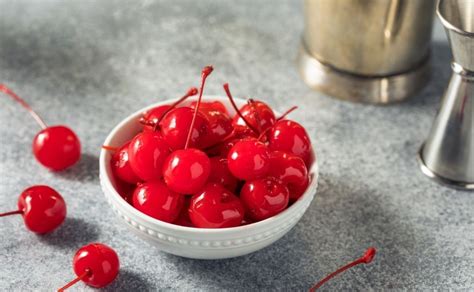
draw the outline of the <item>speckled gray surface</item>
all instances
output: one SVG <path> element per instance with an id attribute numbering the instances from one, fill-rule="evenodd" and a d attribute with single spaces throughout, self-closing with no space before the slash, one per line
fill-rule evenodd
<path id="1" fill-rule="evenodd" d="M 423 290 L 474 289 L 474 194 L 440 187 L 424 177 L 417 168 L 415 153 L 426 135 L 449 75 L 450 53 L 441 27 L 436 23 L 433 46 L 434 78 L 425 90 L 407 102 L 387 107 L 369 106 L 342 102 L 309 90 L 300 79 L 293 64 L 302 27 L 302 7 L 299 1 L 113 1 L 16 1 L 0 0 L 0 79 L 26 98 L 50 124 L 65 123 L 74 127 L 82 141 L 84 154 L 80 163 L 64 173 L 51 173 L 39 166 L 32 157 L 30 144 L 37 129 L 32 119 L 16 104 L 4 96 L 0 100 L 0 193 L 1 209 L 13 209 L 20 191 L 31 184 L 48 184 L 60 191 L 68 203 L 68 219 L 62 227 L 52 234 L 40 237 L 26 231 L 20 217 L 1 218 L 0 227 L 0 290 L 53 290 L 72 278 L 71 261 L 74 251 L 83 244 L 93 241 L 108 243 L 118 251 L 122 264 L 121 276 L 106 290 L 115 291 L 141 291 L 163 289 L 234 290 L 303 290 L 341 264 L 361 254 L 371 244 L 380 250 L 373 264 L 350 271 L 325 286 L 325 290 L 410 289 Z M 106 203 L 98 183 L 98 154 L 101 143 L 114 125 L 131 112 L 155 101 L 178 96 L 189 86 L 197 84 L 201 67 L 212 63 L 217 71 L 210 77 L 207 93 L 222 94 L 221 83 L 229 81 L 236 96 L 251 95 L 265 100 L 281 111 L 295 104 L 304 105 L 293 116 L 303 123 L 315 139 L 321 171 L 320 189 L 314 202 L 299 224 L 281 240 L 260 252 L 234 259 L 217 261 L 189 260 L 165 254 L 149 246 L 128 232 Z M 89 290 L 81 283 L 74 290 Z"/>

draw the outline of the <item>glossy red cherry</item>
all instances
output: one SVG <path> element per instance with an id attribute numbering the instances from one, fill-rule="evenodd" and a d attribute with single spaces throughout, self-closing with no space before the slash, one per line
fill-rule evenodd
<path id="1" fill-rule="evenodd" d="M 260 130 L 258 126 L 259 125 L 254 125 L 249 122 L 248 118 L 243 115 L 237 106 L 231 93 L 229 88 L 229 84 L 225 83 L 223 86 L 225 92 L 232 106 L 236 113 L 236 116 L 240 117 L 241 121 L 242 121 L 243 125 L 238 125 L 233 122 L 233 126 L 235 130 L 239 129 L 240 128 L 247 128 L 251 131 L 256 135 L 260 135 Z M 235 132 L 234 135 L 235 137 Z"/>
<path id="2" fill-rule="evenodd" d="M 265 131 L 266 129 L 271 127 L 275 123 L 276 119 L 274 114 L 272 110 L 268 105 L 261 101 L 256 101 L 250 100 L 248 104 L 240 108 L 240 111 L 242 114 L 250 124 L 261 132 Z M 238 115 L 236 115 L 233 120 L 233 126 L 246 126 L 245 121 Z"/>
<path id="3" fill-rule="evenodd" d="M 310 138 L 303 126 L 296 122 L 289 120 L 282 120 L 275 123 L 271 129 L 268 138 L 270 150 L 277 150 L 293 154 L 303 159 L 308 168 L 310 167 L 312 158 L 312 150 Z"/>
<path id="4" fill-rule="evenodd" d="M 164 105 L 156 107 L 147 112 L 146 111 L 140 121 L 144 125 L 143 132 L 152 131 L 157 131 L 159 128 L 159 123 L 169 112 L 175 108 L 189 97 L 197 94 L 198 92 L 197 88 L 191 87 L 186 93 L 185 95 L 176 101 L 171 105 Z"/>
<path id="5" fill-rule="evenodd" d="M 177 219 L 180 212 L 183 206 L 183 196 L 172 191 L 161 181 L 152 181 L 138 185 L 133 194 L 133 206 L 138 210 L 156 219 L 170 223 Z"/>
<path id="6" fill-rule="evenodd" d="M 305 191 L 308 186 L 309 182 L 308 172 L 305 164 L 303 160 L 299 157 L 295 155 L 280 151 L 274 151 L 270 153 L 270 166 L 269 170 L 268 175 L 276 178 L 280 180 L 285 184 L 286 184 L 290 193 L 290 200 L 295 200 L 299 198 Z"/>
<path id="7" fill-rule="evenodd" d="M 223 103 L 219 101 L 210 101 L 208 102 L 202 101 L 200 105 L 200 109 L 206 111 L 218 111 L 224 114 L 229 115 L 229 113 L 227 110 L 227 109 Z M 195 108 L 197 101 L 194 101 L 189 105 L 193 108 Z"/>
<path id="8" fill-rule="evenodd" d="M 55 171 L 59 171 L 67 168 L 75 164 L 80 159 L 81 151 L 80 141 L 72 130 L 64 126 L 51 126 L 40 131 L 35 137 L 33 143 L 33 152 L 36 158 L 42 165 Z"/>
<path id="9" fill-rule="evenodd" d="M 182 194 L 193 194 L 201 190 L 207 182 L 211 169 L 211 162 L 207 155 L 203 152 L 197 149 L 186 149 L 184 150 L 177 150 L 168 156 L 163 166 L 163 174 L 164 180 L 169 188 L 175 192 Z"/>
<path id="10" fill-rule="evenodd" d="M 136 186 L 136 185 L 131 184 L 124 182 L 120 180 L 116 180 L 115 183 L 115 188 L 118 193 L 125 201 L 131 205 L 133 205 L 133 194 L 135 190 Z"/>
<path id="11" fill-rule="evenodd" d="M 269 153 L 266 145 L 255 139 L 249 139 L 245 140 L 241 140 L 234 145 L 229 152 L 227 157 L 229 170 L 236 177 L 242 180 L 249 180 L 264 177 L 267 173 L 270 167 L 269 158 Z"/>
<path id="12" fill-rule="evenodd" d="M 241 201 L 245 207 L 247 213 L 252 219 L 257 221 L 266 219 L 275 215 L 283 211 L 288 206 L 289 200 L 289 192 L 286 186 L 280 180 L 270 177 L 267 178 L 247 181 L 242 188 L 240 194 Z"/>
<path id="13" fill-rule="evenodd" d="M 80 248 L 73 257 L 73 268 L 77 278 L 58 290 L 58 292 L 66 291 L 65 290 L 81 280 L 88 285 L 97 288 L 103 287 L 111 283 L 115 279 L 118 274 L 120 266 L 118 255 L 114 250 L 105 244 L 97 243 L 91 243 Z"/>
<path id="14" fill-rule="evenodd" d="M 162 175 L 162 170 L 163 164 L 166 158 L 170 153 L 169 147 L 158 132 L 142 132 L 135 136 L 130 143 L 128 150 L 128 156 L 131 168 L 138 177 L 144 181 L 155 180 L 159 179 Z"/>
<path id="15" fill-rule="evenodd" d="M 189 215 L 192 222 L 196 227 L 205 228 L 222 228 L 239 226 L 243 220 L 244 214 L 244 209 L 238 197 L 221 185 L 214 183 L 208 183 L 200 193 L 193 196 L 191 202 L 189 209 Z"/>
<path id="16" fill-rule="evenodd" d="M 256 138 L 259 136 L 247 127 L 237 126 L 239 127 L 235 128 L 231 135 L 223 141 L 207 149 L 206 152 L 211 156 L 216 156 L 227 157 L 230 150 L 236 143 L 242 140 L 252 138 Z"/>
<path id="17" fill-rule="evenodd" d="M 206 117 L 209 123 L 209 133 L 204 142 L 203 143 L 203 147 L 208 147 L 222 141 L 227 137 L 233 132 L 232 120 L 228 115 L 217 110 L 209 109 L 199 109 Z"/>
<path id="18" fill-rule="evenodd" d="M 173 223 L 177 225 L 188 227 L 195 227 L 191 221 L 191 220 L 189 216 L 189 208 L 191 201 L 191 197 L 189 196 L 185 196 L 184 199 L 184 203 L 180 213 L 178 217 Z"/>
<path id="19" fill-rule="evenodd" d="M 80 141 L 74 132 L 69 128 L 65 126 L 54 126 L 48 127 L 38 114 L 21 98 L 10 89 L 4 85 L 0 83 L 0 91 L 5 93 L 21 104 L 21 105 L 27 109 L 30 114 L 36 121 L 42 129 L 35 137 L 33 141 L 33 152 L 37 160 L 44 166 L 52 170 L 57 171 L 63 170 L 75 164 L 80 159 L 81 151 Z"/>
<path id="20" fill-rule="evenodd" d="M 227 159 L 220 157 L 210 157 L 211 166 L 211 170 L 210 175 L 208 181 L 220 184 L 229 190 L 233 192 L 235 191 L 238 183 L 238 179 L 233 176 L 228 167 Z"/>
<path id="21" fill-rule="evenodd" d="M 173 110 L 168 113 L 160 124 L 161 131 L 164 139 L 169 146 L 174 150 L 183 149 L 186 143 L 190 125 L 193 119 L 195 110 L 189 107 L 181 107 Z M 198 111 L 195 122 L 193 127 L 189 145 L 190 147 L 201 148 L 205 142 L 204 139 L 210 134 L 209 123 L 204 114 Z"/>
<path id="22" fill-rule="evenodd" d="M 127 142 L 114 152 L 111 159 L 111 165 L 113 173 L 117 177 L 121 180 L 130 184 L 135 184 L 140 181 L 140 179 L 133 170 L 130 164 L 128 151 L 130 142 Z"/>
<path id="23" fill-rule="evenodd" d="M 171 108 L 171 105 L 163 105 L 156 107 L 144 113 L 143 118 L 141 121 L 144 125 L 143 130 L 144 132 L 151 131 L 155 131 L 156 126 L 159 123 L 160 119 L 167 110 Z"/>
<path id="24" fill-rule="evenodd" d="M 42 185 L 37 185 L 25 189 L 19 197 L 17 206 L 19 210 L 0 214 L 0 217 L 16 214 L 22 214 L 26 227 L 33 232 L 40 234 L 51 232 L 62 224 L 66 216 L 67 211 L 65 201 L 59 193 L 50 187 Z"/>

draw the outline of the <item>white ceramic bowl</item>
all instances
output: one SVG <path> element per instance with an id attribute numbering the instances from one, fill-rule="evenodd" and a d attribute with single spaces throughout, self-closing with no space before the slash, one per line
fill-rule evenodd
<path id="1" fill-rule="evenodd" d="M 110 165 L 111 153 L 102 149 L 100 156 L 100 180 L 103 191 L 110 205 L 129 228 L 140 237 L 163 251 L 180 256 L 199 259 L 217 259 L 234 257 L 244 255 L 261 249 L 273 243 L 289 231 L 301 218 L 313 199 L 317 189 L 318 173 L 317 162 L 310 169 L 311 182 L 307 190 L 297 202 L 278 215 L 256 223 L 232 228 L 212 229 L 193 228 L 180 226 L 160 221 L 140 212 L 127 203 L 116 191 L 115 184 Z M 104 145 L 121 145 L 132 138 L 142 128 L 138 121 L 143 112 L 160 105 L 171 103 L 175 100 L 166 100 L 137 111 L 122 121 L 113 129 L 105 140 Z M 202 100 L 218 100 L 228 107 L 229 113 L 234 113 L 227 99 L 215 96 L 205 96 Z M 235 99 L 238 106 L 244 105 L 245 101 L 241 99 Z"/>

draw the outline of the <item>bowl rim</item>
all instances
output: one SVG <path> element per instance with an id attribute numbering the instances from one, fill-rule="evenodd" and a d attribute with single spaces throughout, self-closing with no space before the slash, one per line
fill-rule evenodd
<path id="1" fill-rule="evenodd" d="M 144 221 L 158 226 L 163 228 L 190 233 L 202 233 L 223 234 L 231 232 L 235 232 L 252 230 L 261 227 L 270 226 L 281 218 L 298 209 L 304 204 L 308 196 L 316 194 L 317 190 L 319 175 L 318 159 L 317 158 L 307 173 L 313 173 L 313 178 L 302 196 L 288 208 L 278 214 L 266 219 L 248 224 L 234 227 L 218 228 L 208 228 L 188 227 L 162 221 L 141 212 L 135 208 L 123 199 L 112 184 L 111 176 L 110 159 L 106 159 L 109 152 L 102 148 L 100 152 L 99 163 L 99 173 L 100 183 L 105 185 L 106 189 L 112 192 L 112 196 L 116 198 L 115 200 L 125 211 L 130 213 Z M 120 121 L 109 133 L 102 145 L 109 145 L 111 140 L 113 139 L 124 125 L 135 119 L 136 121 L 145 112 L 158 106 L 169 104 L 179 99 L 173 98 L 154 103 L 138 110 L 129 115 Z M 224 101 L 224 105 L 227 105 L 228 99 L 218 95 L 202 95 L 202 101 Z M 246 103 L 246 100 L 239 98 L 234 98 L 236 104 L 240 106 Z M 314 140 L 310 137 L 316 157 L 318 157 L 314 148 Z M 189 98 L 185 104 L 193 101 L 197 98 Z M 276 110 L 274 114 L 280 114 Z M 232 108 L 229 112 L 233 112 Z"/>

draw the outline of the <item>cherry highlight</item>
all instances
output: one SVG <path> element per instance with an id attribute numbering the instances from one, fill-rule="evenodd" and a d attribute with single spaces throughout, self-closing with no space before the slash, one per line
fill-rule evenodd
<path id="1" fill-rule="evenodd" d="M 23 106 L 35 120 L 38 123 L 42 129 L 46 129 L 47 127 L 46 123 L 43 120 L 30 106 L 27 102 L 20 97 L 13 91 L 3 84 L 0 84 L 0 91 L 8 95 Z"/>
<path id="2" fill-rule="evenodd" d="M 324 284 L 331 279 L 341 273 L 357 265 L 362 264 L 367 264 L 371 262 L 375 256 L 377 250 L 373 247 L 369 247 L 363 256 L 356 260 L 340 268 L 328 275 L 320 281 L 315 285 L 308 290 L 311 292 L 315 291 L 318 289 Z"/>
<path id="3" fill-rule="evenodd" d="M 208 76 L 212 73 L 213 69 L 213 67 L 211 66 L 207 66 L 203 68 L 201 76 L 201 83 L 200 87 L 198 100 L 196 105 L 194 111 L 193 117 L 191 122 L 190 127 L 184 148 L 185 149 L 187 149 L 189 145 L 191 138 L 195 122 L 199 109 L 205 84 L 205 82 Z"/>
<path id="4" fill-rule="evenodd" d="M 87 269 L 88 270 L 85 270 L 83 274 L 80 275 L 73 280 L 68 283 L 64 286 L 58 289 L 58 292 L 62 292 L 69 288 L 86 277 L 89 276 L 93 275 L 92 274 L 91 270 Z"/>
<path id="5" fill-rule="evenodd" d="M 235 102 L 231 94 L 228 83 L 224 83 L 223 87 L 230 102 L 232 106 L 236 112 L 239 116 L 252 131 L 258 135 L 259 133 L 259 131 L 252 126 L 242 114 L 235 103 Z"/>

